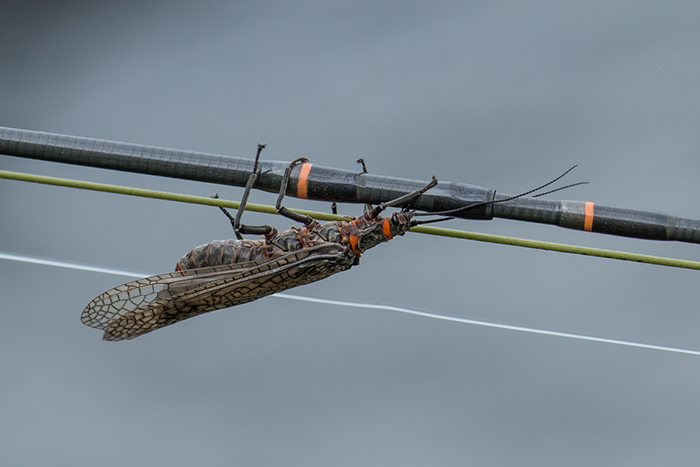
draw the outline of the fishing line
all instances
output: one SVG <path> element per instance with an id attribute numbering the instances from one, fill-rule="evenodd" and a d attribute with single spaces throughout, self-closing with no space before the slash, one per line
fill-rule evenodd
<path id="1" fill-rule="evenodd" d="M 660 345 L 615 339 L 586 335 L 490 322 L 457 317 L 395 306 L 319 298 L 307 297 L 284 293 L 278 293 L 271 296 L 276 298 L 337 306 L 397 312 L 428 318 L 477 326 L 571 339 L 652 350 L 700 356 L 700 351 Z M 0 259 L 4 259 L 27 263 L 66 268 L 77 270 L 137 278 L 145 277 L 147 274 L 59 261 L 0 252 Z"/>
<path id="2" fill-rule="evenodd" d="M 541 241 L 443 228 L 418 225 L 411 229 L 412 232 L 500 244 L 567 253 L 666 266 L 687 269 L 700 270 L 700 262 L 596 248 Z M 128 195 L 149 198 L 236 209 L 240 206 L 240 202 L 214 198 L 189 195 L 90 182 L 0 170 L 0 178 L 36 183 Z M 292 211 L 309 216 L 315 219 L 329 221 L 348 220 L 347 216 L 305 210 L 293 209 Z M 277 214 L 275 206 L 248 203 L 244 209 L 263 213 Z"/>
<path id="3" fill-rule="evenodd" d="M 0 259 L 4 259 L 21 262 L 65 268 L 93 272 L 139 278 L 149 276 L 147 274 L 114 269 L 91 266 L 52 260 L 41 258 L 37 258 L 0 252 Z"/>

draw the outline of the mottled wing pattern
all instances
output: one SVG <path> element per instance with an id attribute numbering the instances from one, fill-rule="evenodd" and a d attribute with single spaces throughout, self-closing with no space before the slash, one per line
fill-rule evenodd
<path id="1" fill-rule="evenodd" d="M 80 318 L 85 325 L 104 330 L 104 340 L 114 341 L 131 339 L 154 330 L 200 314 L 256 300 L 265 296 L 322 279 L 351 267 L 355 256 L 340 244 L 326 243 L 300 250 L 272 259 L 180 271 L 153 276 L 129 282 L 103 293 L 88 304 Z"/>

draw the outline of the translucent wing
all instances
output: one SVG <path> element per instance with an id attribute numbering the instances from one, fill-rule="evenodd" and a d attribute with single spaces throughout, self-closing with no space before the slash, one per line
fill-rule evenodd
<path id="1" fill-rule="evenodd" d="M 115 341 L 131 339 L 154 330 L 203 313 L 252 301 L 294 287 L 314 282 L 351 267 L 354 260 L 354 254 L 348 254 L 345 247 L 333 242 L 300 250 L 272 259 L 180 271 L 162 274 L 132 281 L 105 292 L 91 301 L 83 311 L 81 319 L 84 324 L 104 331 L 103 340 Z"/>

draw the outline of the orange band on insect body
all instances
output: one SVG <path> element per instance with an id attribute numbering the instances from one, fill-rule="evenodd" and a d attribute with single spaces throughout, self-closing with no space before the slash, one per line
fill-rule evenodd
<path id="1" fill-rule="evenodd" d="M 390 225 L 390 221 L 388 218 L 384 218 L 382 224 L 382 230 L 387 240 L 391 240 L 393 237 L 391 233 Z"/>
<path id="2" fill-rule="evenodd" d="M 307 198 L 308 178 L 311 168 L 313 164 L 308 162 L 304 162 L 301 166 L 298 183 L 297 184 L 297 197 L 305 199 Z"/>
<path id="3" fill-rule="evenodd" d="M 584 207 L 584 231 L 592 231 L 594 215 L 594 202 L 585 202 Z"/>
<path id="4" fill-rule="evenodd" d="M 355 254 L 360 255 L 362 252 L 358 249 L 357 245 L 359 239 L 357 235 L 350 235 L 349 238 L 349 242 L 352 249 Z"/>

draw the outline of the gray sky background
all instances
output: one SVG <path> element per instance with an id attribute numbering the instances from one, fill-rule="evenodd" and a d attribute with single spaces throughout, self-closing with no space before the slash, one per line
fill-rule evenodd
<path id="1" fill-rule="evenodd" d="M 76 2 L 11 2 L 3 7 L 0 41 L 0 125 L 253 158 L 257 143 L 268 143 L 264 158 L 284 161 L 304 156 L 321 165 L 351 169 L 362 156 L 372 172 L 412 178 L 461 181 L 512 193 L 532 188 L 579 164 L 567 181 L 591 181 L 556 196 L 700 217 L 700 86 L 700 7 L 693 1 L 370 2 Z M 700 357 L 498 330 L 380 311 L 335 307 L 273 298 L 196 318 L 126 343 L 102 343 L 100 333 L 79 323 L 80 311 L 93 298 L 126 278 L 0 260 L 0 455 L 5 465 L 389 465 L 688 465 L 700 458 Z M 481 320 L 700 350 L 697 272 L 410 234 L 366 253 L 359 268 L 293 291 L 300 295 L 387 304 Z M 178 258 L 196 245 L 231 236 L 229 224 L 216 209 L 0 180 L 0 251 L 151 273 L 170 272 Z M 497 219 L 491 222 L 452 221 L 448 227 L 698 260 L 700 246 L 616 238 Z M 240 199 L 241 189 L 0 156 L 1 169 L 200 195 Z M 277 217 L 246 214 L 246 223 L 292 224 Z M 329 211 L 329 204 L 289 199 L 290 206 Z M 269 203 L 274 197 L 254 191 L 251 202 Z M 362 207 L 345 205 L 343 213 L 358 214 Z"/>

